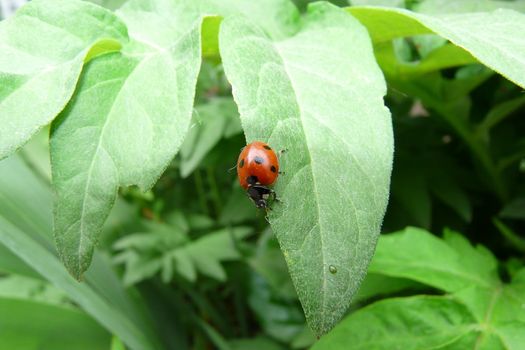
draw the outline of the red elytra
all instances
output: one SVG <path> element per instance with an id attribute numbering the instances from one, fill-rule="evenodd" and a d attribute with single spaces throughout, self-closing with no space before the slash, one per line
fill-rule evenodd
<path id="1" fill-rule="evenodd" d="M 252 185 L 260 185 L 267 186 L 273 184 L 277 179 L 279 172 L 279 162 L 276 154 L 268 144 L 259 141 L 255 141 L 247 145 L 242 151 L 239 156 L 237 164 L 237 171 L 238 177 L 241 187 L 247 190 Z"/>

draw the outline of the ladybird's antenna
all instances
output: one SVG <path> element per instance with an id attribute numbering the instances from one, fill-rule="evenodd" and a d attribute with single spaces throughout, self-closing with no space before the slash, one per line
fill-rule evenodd
<path id="1" fill-rule="evenodd" d="M 228 173 L 229 171 L 231 173 L 235 168 L 236 170 L 237 165 L 234 166 L 228 169 Z"/>

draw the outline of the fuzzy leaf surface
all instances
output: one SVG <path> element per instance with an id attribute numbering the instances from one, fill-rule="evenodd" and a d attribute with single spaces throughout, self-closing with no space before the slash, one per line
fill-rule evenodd
<path id="1" fill-rule="evenodd" d="M 130 1 L 117 13 L 126 21 L 132 41 L 124 47 L 122 53 L 109 54 L 92 61 L 88 64 L 71 101 L 53 126 L 51 144 L 53 183 L 57 196 L 55 202 L 55 234 L 57 246 L 62 260 L 73 276 L 79 280 L 89 265 L 95 244 L 116 197 L 118 186 L 138 185 L 142 190 L 150 189 L 177 152 L 188 129 L 191 118 L 195 86 L 201 60 L 200 36 L 201 16 L 196 12 L 186 12 L 185 2 L 179 2 L 167 8 L 157 1 Z"/>
<path id="2" fill-rule="evenodd" d="M 42 127 L 52 121 L 65 106 L 73 93 L 78 79 L 85 61 L 99 54 L 120 49 L 121 44 L 128 40 L 126 27 L 120 19 L 107 10 L 87 2 L 64 0 L 35 0 L 23 7 L 11 18 L 0 23 L 0 159 L 4 158 L 20 147 Z"/>
<path id="3" fill-rule="evenodd" d="M 383 97 L 386 91 L 384 79 L 375 61 L 369 37 L 364 28 L 340 9 L 325 3 L 311 5 L 296 34 L 282 41 L 273 41 L 259 28 L 239 17 L 225 18 L 220 31 L 221 54 L 226 74 L 233 87 L 234 97 L 238 105 L 247 141 L 262 140 L 268 142 L 275 150 L 284 149 L 288 150 L 281 158 L 281 169 L 287 173 L 280 177 L 275 188 L 283 203 L 276 203 L 270 215 L 270 223 L 278 238 L 310 326 L 318 334 L 323 334 L 333 327 L 344 313 L 364 276 L 374 248 L 387 201 L 393 149 L 390 114 L 383 104 Z M 331 266 L 337 268 L 337 273 L 330 273 Z"/>

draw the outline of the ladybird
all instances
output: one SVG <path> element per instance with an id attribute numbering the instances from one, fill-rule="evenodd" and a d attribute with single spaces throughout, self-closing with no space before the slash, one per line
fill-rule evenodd
<path id="1" fill-rule="evenodd" d="M 263 142 L 256 141 L 247 145 L 240 153 L 237 164 L 237 172 L 239 181 L 242 188 L 246 190 L 248 196 L 255 204 L 257 208 L 269 209 L 268 204 L 268 200 L 271 196 L 276 201 L 275 193 L 269 186 L 275 182 L 279 174 L 279 164 L 277 155 L 269 145 Z"/>

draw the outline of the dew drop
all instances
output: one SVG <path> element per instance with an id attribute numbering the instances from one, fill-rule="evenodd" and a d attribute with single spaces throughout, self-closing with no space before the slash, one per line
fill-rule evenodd
<path id="1" fill-rule="evenodd" d="M 330 265 L 329 268 L 329 272 L 333 274 L 336 274 L 337 273 L 337 269 L 334 265 Z"/>

